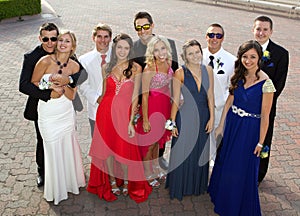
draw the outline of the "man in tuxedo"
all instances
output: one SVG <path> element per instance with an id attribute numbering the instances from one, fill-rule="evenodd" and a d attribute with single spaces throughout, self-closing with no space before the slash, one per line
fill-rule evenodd
<path id="1" fill-rule="evenodd" d="M 276 108 L 277 100 L 279 96 L 284 88 L 286 81 L 288 71 L 289 59 L 289 54 L 287 50 L 275 43 L 270 39 L 273 31 L 273 22 L 269 17 L 265 16 L 258 16 L 254 21 L 253 29 L 252 30 L 255 40 L 259 42 L 262 47 L 263 51 L 263 56 L 262 60 L 261 69 L 266 72 L 270 79 L 272 80 L 276 90 L 274 94 L 273 102 L 271 110 L 269 117 L 269 125 L 264 143 L 264 145 L 269 146 L 269 152 L 268 157 L 260 159 L 260 164 L 258 180 L 259 184 L 263 180 L 267 172 L 268 168 L 272 139 L 273 134 L 274 122 L 276 114 Z"/>
<path id="2" fill-rule="evenodd" d="M 139 38 L 138 40 L 134 42 L 133 48 L 135 57 L 135 62 L 137 62 L 142 67 L 143 71 L 147 63 L 145 63 L 146 57 L 145 55 L 148 43 L 154 35 L 153 33 L 154 25 L 153 19 L 151 15 L 147 12 L 141 11 L 136 14 L 134 20 L 134 27 L 136 31 Z M 178 69 L 178 59 L 176 47 L 174 40 L 168 39 L 172 52 L 172 64 L 171 66 L 174 72 Z M 159 163 L 161 167 L 162 168 L 166 170 L 168 169 L 168 162 L 164 159 L 163 154 L 164 156 L 165 147 L 161 149 L 159 149 Z M 139 105 L 141 102 L 141 95 L 139 99 Z"/>
<path id="3" fill-rule="evenodd" d="M 227 51 L 222 47 L 222 42 L 223 44 L 225 34 L 224 29 L 221 25 L 217 23 L 212 23 L 208 28 L 205 36 L 207 44 L 207 48 L 203 48 L 203 64 L 211 66 L 213 68 L 214 80 L 214 87 L 215 109 L 215 116 L 214 129 L 218 126 L 220 121 L 223 109 L 228 96 L 229 92 L 230 79 L 234 71 L 234 68 L 236 57 Z M 210 132 L 210 167 L 213 168 L 216 155 L 216 151 L 217 145 L 219 145 L 221 140 L 219 136 L 218 140 L 218 144 L 214 135 L 214 131 Z"/>
<path id="4" fill-rule="evenodd" d="M 95 48 L 91 51 L 90 51 L 79 57 L 80 62 L 86 70 L 88 74 L 88 79 L 83 83 L 79 87 L 79 92 L 86 98 L 87 102 L 88 116 L 91 130 L 91 134 L 93 137 L 94 128 L 95 124 L 96 114 L 102 93 L 103 80 L 102 73 L 102 67 L 105 63 L 109 62 L 110 58 L 111 49 L 110 44 L 112 37 L 112 31 L 111 27 L 106 24 L 100 23 L 93 28 L 92 35 L 92 39 L 95 44 Z"/>
<path id="5" fill-rule="evenodd" d="M 39 100 L 47 101 L 53 98 L 59 98 L 61 95 L 54 91 L 50 89 L 46 90 L 41 90 L 31 82 L 31 78 L 36 64 L 40 58 L 46 55 L 54 52 L 57 41 L 57 37 L 59 33 L 58 27 L 53 23 L 48 22 L 41 25 L 39 31 L 39 41 L 42 43 L 33 50 L 24 54 L 24 59 L 19 82 L 19 91 L 29 96 L 25 108 L 24 115 L 25 119 L 33 121 L 35 126 L 37 140 L 36 155 L 36 161 L 38 169 L 37 185 L 38 187 L 43 186 L 44 182 L 44 157 L 43 140 L 40 133 L 38 125 L 38 115 L 37 108 Z M 53 76 L 53 81 L 61 85 L 68 85 L 71 87 L 75 87 L 77 83 L 83 82 L 86 78 L 86 74 L 85 70 L 81 66 L 81 70 L 77 73 L 71 76 L 66 76 L 59 74 Z"/>

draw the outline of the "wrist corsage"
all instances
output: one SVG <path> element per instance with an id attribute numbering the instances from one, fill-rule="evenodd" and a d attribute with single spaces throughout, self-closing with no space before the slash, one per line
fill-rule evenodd
<path id="1" fill-rule="evenodd" d="M 138 121 L 141 116 L 138 112 L 134 117 L 132 121 L 132 124 L 135 125 L 136 125 Z"/>
<path id="2" fill-rule="evenodd" d="M 267 158 L 269 154 L 269 147 L 266 145 L 264 145 L 260 154 L 260 156 L 263 160 L 263 158 Z"/>
<path id="3" fill-rule="evenodd" d="M 41 90 L 50 89 L 50 87 L 53 83 L 50 81 L 43 78 L 42 79 L 39 83 L 39 89 Z"/>
<path id="4" fill-rule="evenodd" d="M 168 119 L 166 122 L 165 127 L 165 129 L 170 130 L 172 130 L 178 127 L 176 127 L 176 122 L 171 120 L 172 119 Z"/>

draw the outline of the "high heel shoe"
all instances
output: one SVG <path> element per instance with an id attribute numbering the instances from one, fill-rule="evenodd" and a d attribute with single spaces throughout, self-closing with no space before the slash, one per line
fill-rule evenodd
<path id="1" fill-rule="evenodd" d="M 114 181 L 110 181 L 112 182 L 110 183 L 112 187 L 112 189 L 111 190 L 114 195 L 119 196 L 121 193 L 120 189 L 117 187 L 115 179 Z"/>
<path id="2" fill-rule="evenodd" d="M 126 180 L 124 180 L 124 185 L 123 186 L 122 193 L 124 196 L 128 196 L 128 181 Z"/>
<path id="3" fill-rule="evenodd" d="M 147 180 L 149 185 L 153 188 L 159 188 L 160 187 L 160 183 L 154 178 L 153 179 L 152 175 L 149 176 L 145 179 Z"/>

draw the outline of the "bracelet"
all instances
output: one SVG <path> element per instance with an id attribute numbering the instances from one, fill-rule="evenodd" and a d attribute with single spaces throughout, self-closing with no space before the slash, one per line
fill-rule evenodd
<path id="1" fill-rule="evenodd" d="M 165 129 L 170 130 L 172 130 L 178 127 L 176 127 L 176 122 L 171 120 L 172 119 L 168 119 L 166 122 L 165 127 Z"/>
<path id="2" fill-rule="evenodd" d="M 262 144 L 258 143 L 257 146 L 262 148 L 264 146 Z"/>

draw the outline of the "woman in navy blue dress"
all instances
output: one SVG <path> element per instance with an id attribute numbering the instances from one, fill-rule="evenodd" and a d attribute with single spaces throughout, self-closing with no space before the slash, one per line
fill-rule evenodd
<path id="1" fill-rule="evenodd" d="M 218 128 L 216 130 L 216 137 L 223 134 L 223 145 L 220 152 L 216 159 L 211 178 L 208 191 L 215 206 L 215 212 L 222 216 L 261 216 L 261 211 L 259 202 L 258 187 L 257 183 L 260 155 L 268 126 L 269 115 L 275 90 L 273 83 L 265 73 L 260 68 L 260 63 L 262 56 L 262 47 L 255 41 L 247 41 L 240 46 L 238 51 L 234 74 L 231 79 L 230 94 L 226 102 Z"/>
<path id="2" fill-rule="evenodd" d="M 208 181 L 209 141 L 209 134 L 213 128 L 214 116 L 213 72 L 211 66 L 207 67 L 199 63 L 202 61 L 202 51 L 201 46 L 197 40 L 190 40 L 183 45 L 183 52 L 182 57 L 185 63 L 182 67 L 176 70 L 173 81 L 173 93 L 174 99 L 171 111 L 171 116 L 167 123 L 168 129 L 172 129 L 172 144 L 169 167 L 169 173 L 167 177 L 166 187 L 169 191 L 171 199 L 176 198 L 181 201 L 185 195 L 200 195 L 207 191 Z M 181 93 L 183 97 L 183 104 L 179 107 Z"/>

